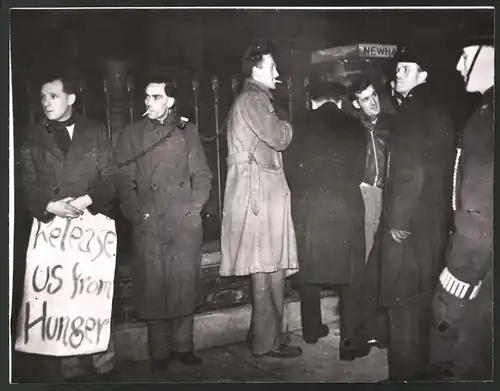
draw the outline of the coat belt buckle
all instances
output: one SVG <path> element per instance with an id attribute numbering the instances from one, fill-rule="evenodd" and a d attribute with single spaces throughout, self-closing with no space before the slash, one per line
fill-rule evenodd
<path id="1" fill-rule="evenodd" d="M 149 213 L 145 213 L 143 216 L 144 221 L 145 220 L 149 220 L 150 218 L 150 214 Z"/>

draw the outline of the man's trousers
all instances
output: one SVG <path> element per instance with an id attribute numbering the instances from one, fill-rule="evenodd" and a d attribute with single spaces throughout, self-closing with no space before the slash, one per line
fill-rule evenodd
<path id="1" fill-rule="evenodd" d="M 148 343 L 150 360 L 160 360 L 168 358 L 172 352 L 180 353 L 181 352 L 190 352 L 194 350 L 193 334 L 194 322 L 194 315 L 189 316 L 162 320 L 150 320 L 146 321 L 148 333 Z"/>
<path id="2" fill-rule="evenodd" d="M 365 226 L 366 260 L 367 262 L 371 249 L 373 248 L 375 240 L 375 235 L 379 225 L 383 204 L 383 190 L 380 188 L 371 186 L 363 183 L 360 187 L 364 202 L 365 208 Z"/>
<path id="3" fill-rule="evenodd" d="M 257 273 L 252 275 L 252 308 L 251 323 L 249 333 L 249 339 L 252 354 L 258 356 L 271 352 L 282 344 L 287 344 L 287 336 L 283 333 L 284 329 L 283 315 L 284 309 L 285 270 L 278 270 L 280 271 L 269 273 Z"/>
<path id="4" fill-rule="evenodd" d="M 432 325 L 432 313 L 431 304 L 418 303 L 403 306 L 387 308 L 387 318 L 389 334 L 388 355 L 389 379 L 395 381 L 409 381 L 418 379 L 427 371 L 430 342 L 430 332 Z"/>
<path id="5" fill-rule="evenodd" d="M 322 322 L 321 315 L 321 294 L 322 286 L 314 284 L 303 284 L 300 288 L 301 319 L 304 337 L 310 339 L 315 339 L 319 328 Z M 350 286 L 344 285 L 340 286 L 332 286 L 339 292 L 339 305 L 340 329 L 341 339 L 348 338 L 352 338 L 357 324 L 358 315 L 357 311 L 359 311 L 354 300 L 355 298 L 353 290 Z"/>

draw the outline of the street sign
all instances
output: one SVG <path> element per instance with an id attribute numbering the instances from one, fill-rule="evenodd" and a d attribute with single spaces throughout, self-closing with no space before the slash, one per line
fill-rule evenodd
<path id="1" fill-rule="evenodd" d="M 343 46 L 339 46 L 325 49 L 317 50 L 311 53 L 311 63 L 313 64 L 349 58 L 392 58 L 397 50 L 397 45 L 391 45 L 367 43 L 358 44 Z"/>

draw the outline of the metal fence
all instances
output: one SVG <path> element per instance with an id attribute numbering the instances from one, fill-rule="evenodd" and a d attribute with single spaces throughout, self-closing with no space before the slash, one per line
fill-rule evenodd
<path id="1" fill-rule="evenodd" d="M 227 154 L 225 131 L 226 118 L 231 105 L 238 94 L 244 81 L 241 76 L 232 75 L 225 77 L 216 76 L 199 80 L 195 76 L 190 79 L 180 77 L 173 80 L 176 87 L 176 109 L 180 115 L 187 117 L 197 125 L 209 164 L 215 175 L 212 193 L 206 208 L 206 214 L 221 219 L 226 170 L 225 161 Z M 118 135 L 125 126 L 139 119 L 144 110 L 143 89 L 135 87 L 141 84 L 134 75 L 128 75 L 125 82 L 118 86 L 105 78 L 100 80 L 80 78 L 78 84 L 78 94 L 76 110 L 83 115 L 102 120 L 106 124 L 109 136 L 115 144 Z M 278 104 L 284 106 L 290 114 L 291 119 L 309 107 L 309 100 L 305 91 L 309 78 L 294 78 L 290 76 L 285 79 L 283 85 L 279 86 L 275 94 Z M 24 101 L 28 103 L 20 115 L 25 118 L 17 119 L 24 125 L 35 122 L 43 116 L 37 94 L 38 89 L 23 81 L 24 92 L 17 91 L 18 102 Z M 215 232 L 210 236 L 218 237 Z"/>

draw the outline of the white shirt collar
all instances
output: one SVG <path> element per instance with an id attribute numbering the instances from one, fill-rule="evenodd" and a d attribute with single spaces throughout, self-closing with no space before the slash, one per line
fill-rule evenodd
<path id="1" fill-rule="evenodd" d="M 74 123 L 73 125 L 71 125 L 67 127 L 66 128 L 68 132 L 70 138 L 72 141 L 75 125 Z"/>

